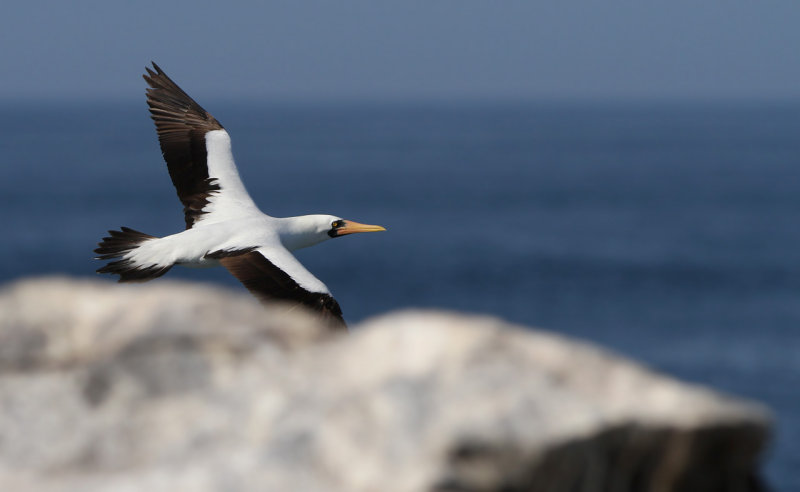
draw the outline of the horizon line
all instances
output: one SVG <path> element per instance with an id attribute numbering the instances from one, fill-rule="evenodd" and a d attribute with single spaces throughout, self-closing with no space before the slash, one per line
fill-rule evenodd
<path id="1" fill-rule="evenodd" d="M 334 107 L 347 106 L 351 107 L 366 106 L 372 107 L 381 106 L 393 107 L 405 105 L 413 106 L 500 106 L 515 105 L 535 107 L 552 106 L 623 106 L 702 105 L 723 106 L 727 105 L 748 106 L 800 105 L 800 96 L 700 96 L 696 95 L 674 96 L 547 96 L 455 96 L 451 97 L 431 96 L 352 97 L 344 96 L 336 97 L 264 96 L 251 98 L 204 96 L 205 105 L 250 106 Z M 77 105 L 104 106 L 115 106 L 145 104 L 144 91 L 140 97 L 36 97 L 32 96 L 11 98 L 0 97 L 0 106 L 7 107 L 23 106 L 36 107 L 48 105 L 71 106 Z"/>

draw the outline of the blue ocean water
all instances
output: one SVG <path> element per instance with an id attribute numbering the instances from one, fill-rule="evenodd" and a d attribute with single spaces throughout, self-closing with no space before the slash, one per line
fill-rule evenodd
<path id="1" fill-rule="evenodd" d="M 495 314 L 505 319 L 595 341 L 673 375 L 764 402 L 777 413 L 777 432 L 765 466 L 768 481 L 780 492 L 800 489 L 800 374 L 800 105 L 761 104 L 521 105 L 250 106 L 204 103 L 233 135 L 235 155 L 248 190 L 265 212 L 279 216 L 321 212 L 387 227 L 387 232 L 338 239 L 298 253 L 301 260 L 333 290 L 351 323 L 393 309 L 422 306 Z M 145 106 L 141 105 L 5 107 L 0 122 L 0 198 L 3 212 L 0 282 L 35 274 L 94 275 L 93 249 L 106 230 L 124 225 L 160 236 L 183 228 L 182 210 L 170 183 Z M 173 269 L 167 276 L 239 286 L 224 270 Z"/>

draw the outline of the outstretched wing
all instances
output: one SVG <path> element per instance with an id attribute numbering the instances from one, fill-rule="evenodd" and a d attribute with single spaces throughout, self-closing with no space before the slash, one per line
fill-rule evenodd
<path id="1" fill-rule="evenodd" d="M 287 250 L 281 247 L 274 247 L 212 253 L 209 257 L 219 259 L 222 265 L 259 299 L 267 301 L 278 301 L 298 303 L 315 312 L 335 329 L 347 329 L 338 302 L 334 299 L 325 285 L 315 277 Z"/>
<path id="2" fill-rule="evenodd" d="M 142 75 L 148 84 L 147 95 L 151 116 L 155 123 L 162 152 L 179 198 L 183 204 L 187 229 L 202 221 L 214 222 L 249 214 L 258 210 L 241 182 L 232 154 L 229 135 L 218 121 L 190 97 L 161 70 L 154 62 L 153 69 L 146 68 L 147 74 Z"/>

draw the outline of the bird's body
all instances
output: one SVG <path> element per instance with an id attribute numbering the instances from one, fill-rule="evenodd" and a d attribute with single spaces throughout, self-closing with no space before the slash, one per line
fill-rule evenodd
<path id="1" fill-rule="evenodd" d="M 344 326 L 341 310 L 325 284 L 315 277 L 292 255 L 292 251 L 314 245 L 331 238 L 352 233 L 385 230 L 381 227 L 360 224 L 329 215 L 311 215 L 283 218 L 272 217 L 260 211 L 247 192 L 239 177 L 232 154 L 230 136 L 219 123 L 166 76 L 157 65 L 153 64 L 155 71 L 147 69 L 148 102 L 158 133 L 162 151 L 178 195 L 184 205 L 186 231 L 159 238 L 124 227 L 119 231 L 111 231 L 95 251 L 101 260 L 114 260 L 97 271 L 120 275 L 120 281 L 144 281 L 161 276 L 173 266 L 203 267 L 224 266 L 260 299 L 292 302 L 303 304 L 337 326 Z"/>

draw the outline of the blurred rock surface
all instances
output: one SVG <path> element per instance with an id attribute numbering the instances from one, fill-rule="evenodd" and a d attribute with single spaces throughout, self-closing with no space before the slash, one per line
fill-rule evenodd
<path id="1" fill-rule="evenodd" d="M 620 491 L 756 491 L 759 461 L 770 432 L 770 416 L 762 406 L 673 380 L 594 346 L 549 333 L 515 326 L 493 318 L 438 312 L 405 311 L 370 320 L 342 336 L 329 335 L 314 319 L 288 306 L 261 306 L 248 296 L 216 288 L 160 280 L 142 286 L 60 278 L 40 278 L 9 284 L 0 291 L 0 490 L 75 491 L 414 491 Z"/>

